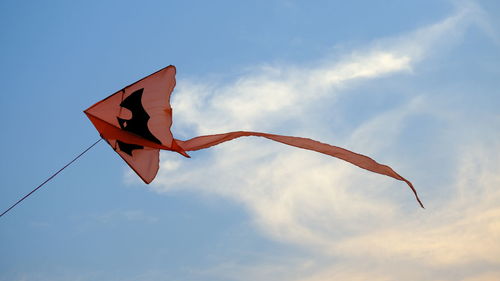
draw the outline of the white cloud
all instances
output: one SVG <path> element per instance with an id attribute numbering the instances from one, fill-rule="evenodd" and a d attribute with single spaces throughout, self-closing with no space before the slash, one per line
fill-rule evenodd
<path id="1" fill-rule="evenodd" d="M 335 245 L 331 251 L 340 252 L 349 255 L 378 258 L 385 256 L 397 256 L 434 266 L 466 265 L 470 263 L 484 262 L 498 265 L 500 261 L 500 245 L 495 241 L 500 241 L 500 193 L 497 188 L 500 183 L 500 176 L 497 172 L 500 168 L 500 143 L 486 147 L 478 141 L 465 150 L 458 170 L 455 175 L 456 181 L 451 184 L 454 188 L 454 192 L 449 194 L 447 198 L 437 198 L 432 200 L 437 201 L 433 208 L 422 214 L 405 214 L 393 213 L 390 224 L 371 229 L 367 234 L 360 234 L 355 237 L 348 238 Z"/>
<path id="2" fill-rule="evenodd" d="M 192 160 L 163 155 L 160 172 L 153 186 L 157 192 L 167 192 L 175 188 L 213 194 L 237 201 L 247 209 L 258 228 L 271 239 L 299 246 L 316 258 L 285 264 L 292 271 L 286 275 L 278 264 L 249 270 L 266 281 L 265 275 L 257 272 L 280 272 L 282 279 L 315 281 L 337 279 L 346 280 L 492 280 L 497 277 L 500 258 L 500 211 L 498 207 L 500 176 L 496 173 L 500 168 L 500 142 L 483 148 L 481 141 L 456 140 L 444 134 L 440 149 L 463 152 L 458 163 L 444 163 L 442 167 L 447 174 L 458 166 L 453 182 L 444 188 L 451 192 L 440 198 L 426 197 L 438 186 L 418 187 L 430 209 L 421 211 L 406 186 L 389 178 L 371 174 L 332 158 L 256 138 L 235 140 L 202 153 L 193 153 Z M 343 59 L 306 67 L 274 65 L 259 67 L 232 83 L 180 81 L 173 97 L 174 131 L 184 136 L 226 132 L 232 130 L 255 130 L 318 138 L 337 145 L 348 144 L 352 149 L 391 161 L 396 170 L 403 165 L 415 169 L 421 169 L 413 159 L 405 159 L 390 150 L 411 149 L 397 138 L 412 116 L 422 114 L 433 120 L 446 117 L 446 109 L 435 107 L 436 99 L 423 93 L 354 126 L 350 134 L 339 136 L 333 142 L 328 122 L 305 114 L 312 104 L 325 103 L 333 109 L 340 107 L 336 99 L 358 83 L 372 83 L 375 88 L 378 79 L 391 76 L 397 79 L 403 75 L 410 75 L 419 64 L 459 42 L 470 24 L 480 23 L 481 10 L 470 2 L 464 2 L 453 16 L 408 34 L 375 42 L 368 47 L 345 55 Z M 241 275 L 241 267 L 233 273 L 247 281 L 253 274 Z M 300 133 L 309 130 L 308 125 L 319 131 L 312 136 Z M 230 269 L 223 267 L 226 275 L 231 273 Z M 455 272 L 448 275 L 443 269 Z M 311 266 L 295 266 L 303 263 Z"/>

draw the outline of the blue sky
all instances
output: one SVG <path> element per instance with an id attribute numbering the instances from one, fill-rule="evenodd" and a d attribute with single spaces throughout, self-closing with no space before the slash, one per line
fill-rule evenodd
<path id="1" fill-rule="evenodd" d="M 487 281 L 500 279 L 500 190 L 500 135 L 500 69 L 500 21 L 497 16 L 500 6 L 497 1 L 242 1 L 24 1 L 0 1 L 0 63 L 2 119 L 0 208 L 7 208 L 98 138 L 98 134 L 81 111 L 117 90 L 171 63 L 177 67 L 177 85 L 172 97 L 175 136 L 180 139 L 235 130 L 251 130 L 308 137 L 366 154 L 390 166 L 414 183 L 427 209 L 421 210 L 405 184 L 361 170 L 342 161 L 257 138 L 240 139 L 194 154 L 190 160 L 173 153 L 162 153 L 160 174 L 152 185 L 144 185 L 109 147 L 102 142 L 27 200 L 0 219 L 0 280 L 282 280 L 305 281 L 342 280 L 441 280 Z"/>

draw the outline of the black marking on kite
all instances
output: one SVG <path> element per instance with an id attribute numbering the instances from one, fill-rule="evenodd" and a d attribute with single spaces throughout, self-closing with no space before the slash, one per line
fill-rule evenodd
<path id="1" fill-rule="evenodd" d="M 161 141 L 156 138 L 150 131 L 147 125 L 148 121 L 150 117 L 143 107 L 142 102 L 142 96 L 144 88 L 140 88 L 142 89 L 137 90 L 130 95 L 121 102 L 120 106 L 127 109 L 131 111 L 132 115 L 132 118 L 128 120 L 117 117 L 120 127 L 124 130 L 133 133 L 146 139 L 152 141 L 161 145 Z M 134 144 L 129 144 L 118 140 L 117 142 L 120 150 L 129 155 L 132 156 L 132 150 L 143 149 L 144 147 L 140 145 Z"/>
<path id="2" fill-rule="evenodd" d="M 118 147 L 120 148 L 120 152 L 121 151 L 131 156 L 132 156 L 132 150 L 141 149 L 145 148 L 144 147 L 140 145 L 124 143 L 124 142 L 117 140 Z"/>

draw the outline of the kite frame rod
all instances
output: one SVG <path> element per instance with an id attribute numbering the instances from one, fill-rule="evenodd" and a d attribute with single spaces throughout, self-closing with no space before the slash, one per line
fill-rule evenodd
<path id="1" fill-rule="evenodd" d="M 30 192 L 20 199 L 1 214 L 0 213 L 0 218 L 12 209 L 17 205 L 36 191 L 56 176 L 62 171 L 74 162 L 93 147 L 103 139 L 101 138 L 95 142 L 77 156 L 72 160 L 52 175 Z"/>

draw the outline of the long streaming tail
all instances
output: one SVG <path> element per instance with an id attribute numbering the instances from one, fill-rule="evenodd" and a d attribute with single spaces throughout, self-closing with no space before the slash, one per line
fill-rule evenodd
<path id="1" fill-rule="evenodd" d="M 379 163 L 367 156 L 353 152 L 343 148 L 319 142 L 311 139 L 299 137 L 285 136 L 257 132 L 243 131 L 237 131 L 221 134 L 209 135 L 196 137 L 186 141 L 176 140 L 177 144 L 185 151 L 193 151 L 207 148 L 237 138 L 247 136 L 255 136 L 262 137 L 285 144 L 292 146 L 314 151 L 344 160 L 359 167 L 375 173 L 385 175 L 404 182 L 408 185 L 413 192 L 417 201 L 423 209 L 424 207 L 416 191 L 411 182 L 401 176 L 390 167 Z"/>

